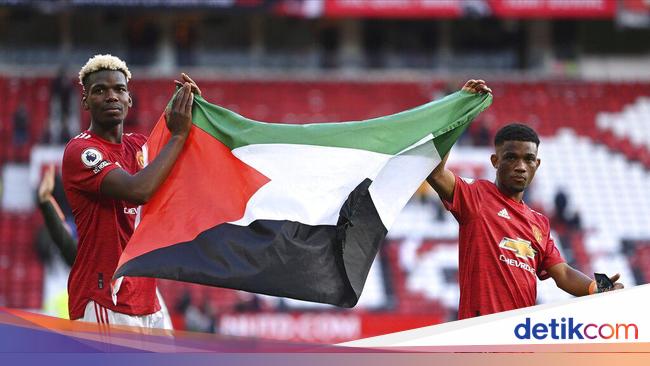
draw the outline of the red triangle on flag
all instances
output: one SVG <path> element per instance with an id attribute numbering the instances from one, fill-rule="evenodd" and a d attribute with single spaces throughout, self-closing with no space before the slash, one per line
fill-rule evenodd
<path id="1" fill-rule="evenodd" d="M 264 185 L 271 180 L 236 157 L 229 148 L 213 136 L 193 125 L 183 150 L 177 160 L 168 177 L 148 203 L 141 208 L 141 221 L 121 256 L 117 268 L 136 257 L 157 249 L 192 240 L 205 230 L 226 222 L 236 221 L 242 217 L 251 196 Z M 147 142 L 148 160 L 152 162 L 170 138 L 170 134 L 166 127 L 164 116 L 160 117 Z"/>

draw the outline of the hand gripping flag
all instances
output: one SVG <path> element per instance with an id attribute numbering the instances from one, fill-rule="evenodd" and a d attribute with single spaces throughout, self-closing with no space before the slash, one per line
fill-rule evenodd
<path id="1" fill-rule="evenodd" d="M 358 301 L 371 265 L 381 243 L 395 218 L 421 183 L 449 150 L 474 117 L 490 105 L 493 96 L 459 91 L 444 98 L 397 114 L 363 121 L 293 125 L 253 121 L 195 96 L 193 108 L 193 125 L 184 149 L 166 180 L 149 202 L 141 208 L 134 232 L 120 259 L 114 278 L 125 276 L 157 277 L 349 307 L 353 307 Z M 151 133 L 145 148 L 146 161 L 153 161 L 170 136 L 162 116 Z"/>

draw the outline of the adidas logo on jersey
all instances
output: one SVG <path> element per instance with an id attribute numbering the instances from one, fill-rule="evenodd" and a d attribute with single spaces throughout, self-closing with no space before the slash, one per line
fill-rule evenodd
<path id="1" fill-rule="evenodd" d="M 498 216 L 502 217 L 506 219 L 510 220 L 511 218 L 508 213 L 506 209 L 504 207 L 502 210 L 498 212 Z"/>

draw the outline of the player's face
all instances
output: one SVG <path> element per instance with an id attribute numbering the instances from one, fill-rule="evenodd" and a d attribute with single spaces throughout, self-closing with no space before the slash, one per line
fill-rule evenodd
<path id="1" fill-rule="evenodd" d="M 127 82 L 126 77 L 121 71 L 107 70 L 102 70 L 89 75 L 86 84 L 85 92 L 82 101 L 83 107 L 90 112 L 93 123 L 97 123 L 103 127 L 108 128 L 118 125 L 127 117 L 128 110 L 132 103 L 127 87 Z"/>
<path id="2" fill-rule="evenodd" d="M 497 182 L 499 187 L 509 193 L 515 194 L 523 192 L 533 179 L 536 171 L 540 164 L 540 159 L 537 158 L 537 147 L 534 142 L 522 141 L 507 141 L 496 148 L 496 154 L 492 155 L 492 164 L 497 170 Z"/>

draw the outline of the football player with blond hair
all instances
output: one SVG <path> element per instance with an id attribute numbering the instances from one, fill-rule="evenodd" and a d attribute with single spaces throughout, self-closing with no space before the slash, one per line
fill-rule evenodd
<path id="1" fill-rule="evenodd" d="M 146 203 L 166 178 L 183 148 L 191 127 L 191 112 L 194 94 L 200 94 L 198 87 L 187 75 L 183 74 L 181 86 L 166 114 L 166 123 L 171 136 L 159 155 L 145 167 L 143 163 L 142 148 L 147 138 L 139 134 L 124 133 L 123 125 L 132 101 L 128 87 L 131 74 L 125 62 L 112 55 L 95 55 L 79 71 L 79 81 L 83 87 L 82 106 L 91 116 L 90 127 L 72 139 L 66 146 L 62 164 L 63 187 L 74 215 L 79 237 L 77 254 L 68 281 L 70 319 L 110 324 L 128 325 L 149 328 L 165 328 L 169 321 L 165 320 L 156 296 L 156 283 L 154 278 L 124 277 L 116 282 L 119 289 L 115 302 L 111 292 L 111 280 L 121 254 L 133 232 L 138 205 Z"/>

